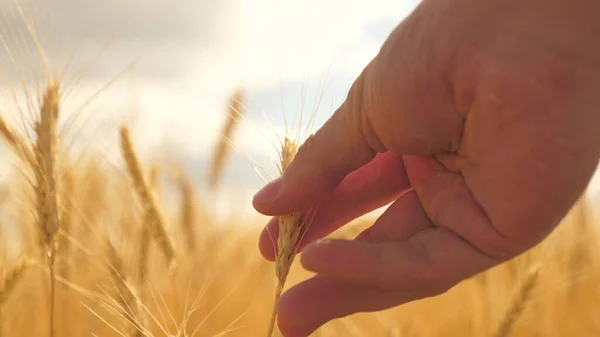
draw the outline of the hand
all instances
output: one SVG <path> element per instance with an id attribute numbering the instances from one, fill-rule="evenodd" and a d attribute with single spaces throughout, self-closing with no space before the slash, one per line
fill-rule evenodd
<path id="1" fill-rule="evenodd" d="M 588 185 L 600 157 L 600 43 L 600 2 L 593 0 L 425 0 L 394 30 L 377 55 L 356 80 L 343 104 L 314 136 L 308 139 L 283 177 L 265 186 L 252 201 L 257 211 L 272 216 L 319 207 L 300 249 L 304 248 L 300 261 L 304 267 L 318 275 L 286 291 L 280 299 L 278 325 L 285 336 L 306 336 L 330 320 L 359 312 L 377 311 L 444 292 L 462 280 L 509 259 L 536 245 L 553 230 Z M 370 227 L 353 240 L 318 240 L 355 218 L 391 202 L 391 206 Z M 273 261 L 275 253 L 269 235 L 263 230 L 259 248 L 265 257 Z M 268 224 L 271 233 L 277 233 L 276 220 Z"/>

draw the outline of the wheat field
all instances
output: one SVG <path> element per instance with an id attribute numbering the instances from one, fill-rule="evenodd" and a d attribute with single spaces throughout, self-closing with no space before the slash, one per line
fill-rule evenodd
<path id="1" fill-rule="evenodd" d="M 257 241 L 263 222 L 240 216 L 217 217 L 209 201 L 215 191 L 198 189 L 185 168 L 171 161 L 145 162 L 138 153 L 143 144 L 135 143 L 131 127 L 123 123 L 104 135 L 115 144 L 117 168 L 101 153 L 93 153 L 82 158 L 63 140 L 70 121 L 62 112 L 62 98 L 71 87 L 64 87 L 61 77 L 39 73 L 40 87 L 31 89 L 28 111 L 18 115 L 19 124 L 6 118 L 5 107 L 0 107 L 0 136 L 7 151 L 0 152 L 11 165 L 0 188 L 1 240 L 0 249 L 0 336 L 167 336 L 266 336 L 272 315 L 275 289 L 281 281 L 276 277 L 275 264 L 265 261 L 258 252 Z M 529 252 L 461 283 L 443 295 L 414 302 L 379 313 L 358 314 L 331 322 L 315 332 L 314 336 L 379 336 L 400 337 L 466 336 L 519 337 L 542 336 L 600 336 L 600 319 L 596 312 L 600 307 L 600 228 L 594 205 L 583 196 L 555 232 Z M 221 132 L 222 136 L 215 145 L 206 184 L 217 190 L 235 141 L 235 131 L 243 121 L 239 119 L 239 92 L 232 90 L 234 99 Z M 373 221 L 373 217 L 363 217 L 331 235 L 337 237 L 352 238 Z M 293 264 L 283 281 L 286 288 L 312 275 Z M 166 205 L 165 191 L 175 191 L 177 203 Z"/>

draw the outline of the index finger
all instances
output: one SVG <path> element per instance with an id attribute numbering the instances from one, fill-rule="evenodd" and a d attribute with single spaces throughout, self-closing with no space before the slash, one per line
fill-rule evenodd
<path id="1" fill-rule="evenodd" d="M 401 157 L 388 152 L 380 155 L 368 164 L 348 175 L 334 192 L 310 211 L 303 215 L 302 222 L 306 230 L 298 244 L 297 251 L 302 251 L 303 247 L 314 240 L 319 239 L 331 233 L 351 221 L 365 214 L 391 202 L 410 190 L 409 184 Z M 259 242 L 260 251 L 268 260 L 274 260 L 277 246 L 274 242 L 278 236 L 278 220 L 276 216 L 269 222 L 261 234 Z"/>

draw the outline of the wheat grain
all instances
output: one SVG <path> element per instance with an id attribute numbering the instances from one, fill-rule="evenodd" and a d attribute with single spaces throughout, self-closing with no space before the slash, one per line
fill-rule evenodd
<path id="1" fill-rule="evenodd" d="M 138 266 L 138 280 L 141 286 L 148 275 L 148 260 L 150 248 L 150 241 L 151 237 L 149 227 L 143 224 L 141 225 L 139 236 L 139 243 Z"/>
<path id="2" fill-rule="evenodd" d="M 198 207 L 194 190 L 193 185 L 183 172 L 179 173 L 178 183 L 181 196 L 181 225 L 185 237 L 188 250 L 191 253 L 196 250 L 196 237 L 195 227 L 197 215 L 196 212 L 196 208 Z"/>
<path id="3" fill-rule="evenodd" d="M 138 279 L 140 287 L 142 287 L 147 276 L 148 270 L 149 257 L 151 234 L 149 227 L 143 223 L 139 231 L 139 240 L 140 246 L 138 257 Z M 150 171 L 149 178 L 151 193 L 153 193 L 154 197 L 158 198 L 160 191 L 159 169 L 158 165 L 153 165 Z"/>
<path id="4" fill-rule="evenodd" d="M 7 144 L 11 150 L 27 164 L 33 164 L 35 161 L 32 151 L 27 142 L 14 129 L 8 125 L 4 119 L 0 117 L 0 134 Z"/>
<path id="5" fill-rule="evenodd" d="M 0 133 L 10 147 L 11 146 L 18 153 L 21 147 L 23 147 L 25 143 L 8 125 L 3 118 L 0 118 Z"/>

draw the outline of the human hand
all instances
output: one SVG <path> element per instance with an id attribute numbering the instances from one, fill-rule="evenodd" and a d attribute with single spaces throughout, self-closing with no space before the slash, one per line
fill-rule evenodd
<path id="1" fill-rule="evenodd" d="M 600 157 L 600 44 L 596 43 L 600 32 L 600 3 L 594 0 L 521 0 L 517 1 L 425 0 L 394 30 L 377 55 L 353 84 L 346 100 L 322 128 L 306 141 L 283 177 L 267 185 L 255 197 L 253 204 L 258 212 L 272 216 L 319 207 L 302 244 L 301 265 L 318 275 L 284 292 L 279 304 L 279 328 L 286 337 L 307 336 L 329 320 L 360 312 L 377 311 L 444 292 L 462 280 L 509 259 L 535 246 L 555 228 L 589 183 Z M 392 201 L 392 205 L 370 227 L 353 240 L 318 240 L 355 218 Z M 265 257 L 273 261 L 275 253 L 267 229 L 260 237 L 260 250 Z M 276 220 L 267 225 L 271 234 L 277 234 Z"/>

